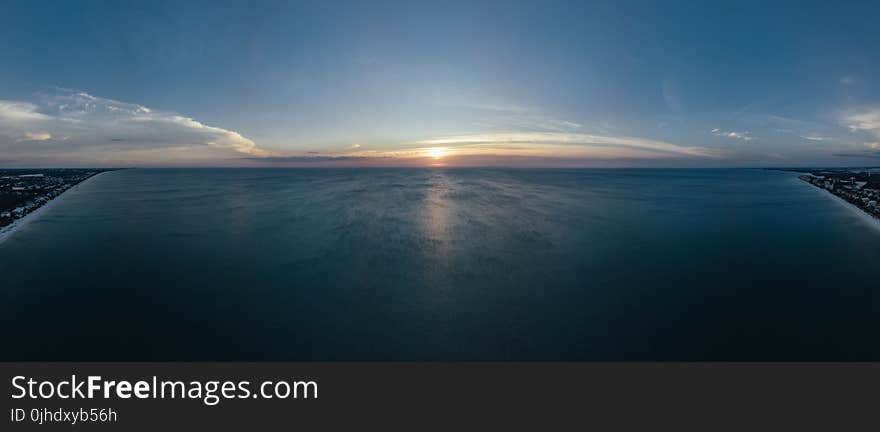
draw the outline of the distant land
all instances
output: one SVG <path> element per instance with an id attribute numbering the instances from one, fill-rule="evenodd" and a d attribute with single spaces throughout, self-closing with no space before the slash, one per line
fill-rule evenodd
<path id="1" fill-rule="evenodd" d="M 880 168 L 872 167 L 864 168 L 812 168 L 778 169 L 784 171 L 802 173 L 800 179 L 832 194 L 857 207 L 875 218 L 880 219 L 880 174 Z"/>
<path id="2" fill-rule="evenodd" d="M 0 230 L 7 228 L 17 220 L 22 218 L 46 204 L 72 187 L 93 176 L 114 169 L 62 169 L 0 169 Z"/>

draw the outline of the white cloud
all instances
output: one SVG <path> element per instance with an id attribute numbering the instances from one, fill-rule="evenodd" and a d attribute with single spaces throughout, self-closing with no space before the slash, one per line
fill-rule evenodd
<path id="1" fill-rule="evenodd" d="M 741 132 L 733 131 L 723 131 L 717 128 L 713 128 L 710 132 L 712 135 L 745 141 L 749 141 L 753 140 L 748 131 Z"/>
<path id="2" fill-rule="evenodd" d="M 573 132 L 577 132 L 584 128 L 582 124 L 571 121 L 559 119 L 544 115 L 538 114 L 531 114 L 527 115 L 513 115 L 484 122 L 489 126 L 495 129 L 510 129 L 523 130 L 537 132 L 557 132 L 562 133 Z"/>
<path id="3" fill-rule="evenodd" d="M 562 133 L 575 132 L 583 132 L 584 125 L 576 122 L 557 118 L 535 111 L 499 111 L 492 111 L 487 115 L 482 116 L 477 123 L 483 127 L 495 130 L 518 130 L 534 132 L 558 132 Z"/>
<path id="4" fill-rule="evenodd" d="M 840 123 L 854 133 L 861 135 L 864 140 L 861 151 L 866 152 L 856 154 L 876 154 L 880 148 L 880 117 L 880 108 L 874 107 L 848 111 L 843 113 L 840 117 Z"/>
<path id="5" fill-rule="evenodd" d="M 475 103 L 458 100 L 451 100 L 441 99 L 438 104 L 446 106 L 455 106 L 474 111 L 475 124 L 486 129 L 499 130 L 522 130 L 536 132 L 583 132 L 584 125 L 578 122 L 559 118 L 537 107 L 512 104 Z"/>
<path id="6" fill-rule="evenodd" d="M 807 135 L 803 136 L 802 134 L 801 138 L 812 141 L 823 141 L 830 140 L 830 138 L 816 135 Z"/>
<path id="7" fill-rule="evenodd" d="M 36 102 L 0 101 L 0 151 L 12 158 L 26 160 L 30 158 L 63 160 L 72 157 L 82 160 L 111 161 L 131 160 L 136 163 L 147 154 L 147 163 L 165 161 L 233 158 L 237 155 L 268 156 L 272 154 L 257 146 L 254 142 L 235 131 L 205 124 L 192 118 L 168 112 L 156 111 L 140 105 L 101 98 L 82 92 L 59 90 L 49 94 L 42 94 Z M 39 141 L 40 145 L 24 145 L 22 141 Z M 59 140 L 52 140 L 53 136 L 63 137 Z"/>
<path id="8" fill-rule="evenodd" d="M 558 150 L 561 146 L 577 147 L 630 149 L 657 156 L 670 156 L 711 157 L 719 156 L 719 152 L 701 147 L 688 147 L 655 140 L 641 138 L 621 136 L 605 136 L 589 134 L 542 132 L 503 132 L 497 133 L 462 135 L 433 138 L 419 141 L 415 144 L 430 147 L 442 146 L 491 147 L 500 150 L 515 150 L 547 148 L 551 147 Z M 607 154 L 613 155 L 614 151 Z"/>
<path id="9" fill-rule="evenodd" d="M 846 113 L 843 115 L 841 120 L 844 125 L 853 131 L 864 131 L 876 136 L 880 137 L 880 108 L 870 108 Z"/>
<path id="10" fill-rule="evenodd" d="M 48 133 L 44 132 L 25 132 L 24 137 L 19 139 L 18 141 L 43 141 L 51 139 L 52 135 Z"/>
<path id="11" fill-rule="evenodd" d="M 850 76 L 844 76 L 840 78 L 839 82 L 840 84 L 849 86 L 855 84 L 859 81 L 854 77 Z"/>
<path id="12" fill-rule="evenodd" d="M 48 119 L 49 117 L 43 114 L 37 112 L 37 106 L 31 103 L 5 100 L 0 100 L 0 120 L 15 121 L 34 121 Z"/>

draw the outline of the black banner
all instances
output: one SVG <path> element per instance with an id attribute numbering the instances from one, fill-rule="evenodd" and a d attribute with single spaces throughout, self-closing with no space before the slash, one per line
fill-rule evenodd
<path id="1" fill-rule="evenodd" d="M 5 363 L 0 366 L 5 387 L 3 430 L 69 429 L 84 430 L 238 430 L 269 426 L 326 430 L 369 427 L 396 430 L 420 430 L 425 428 L 566 430 L 591 428 L 680 430 L 755 429 L 789 430 L 804 427 L 832 430 L 877 429 L 880 364 L 566 363 Z"/>

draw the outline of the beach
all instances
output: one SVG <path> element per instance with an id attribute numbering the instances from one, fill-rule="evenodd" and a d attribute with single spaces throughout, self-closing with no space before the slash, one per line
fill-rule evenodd
<path id="1" fill-rule="evenodd" d="M 82 181 L 71 187 L 53 199 L 50 200 L 43 205 L 7 226 L 0 228 L 0 245 L 20 228 L 40 218 L 48 209 L 52 207 L 60 200 L 67 196 L 69 191 L 76 189 L 82 184 L 104 173 L 105 172 L 100 172 Z"/>
<path id="2" fill-rule="evenodd" d="M 863 221 L 874 229 L 880 230 L 880 219 L 866 212 L 857 206 L 834 194 L 824 189 L 813 187 L 809 188 L 831 198 L 836 202 L 840 204 L 859 217 Z"/>

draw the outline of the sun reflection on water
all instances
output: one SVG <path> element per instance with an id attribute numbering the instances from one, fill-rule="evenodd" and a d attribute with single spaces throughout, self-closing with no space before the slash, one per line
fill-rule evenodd
<path id="1" fill-rule="evenodd" d="M 449 203 L 446 197 L 449 189 L 449 180 L 441 170 L 436 170 L 428 180 L 429 184 L 425 199 L 422 220 L 425 234 L 427 238 L 431 243 L 432 248 L 440 257 L 444 256 L 448 253 L 449 241 L 449 232 L 450 214 Z"/>

